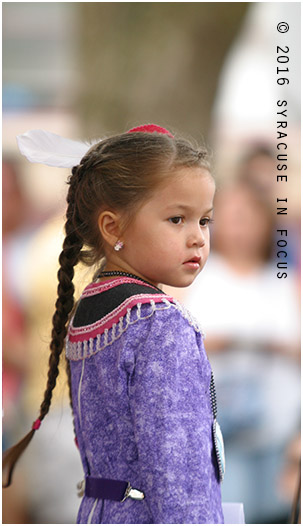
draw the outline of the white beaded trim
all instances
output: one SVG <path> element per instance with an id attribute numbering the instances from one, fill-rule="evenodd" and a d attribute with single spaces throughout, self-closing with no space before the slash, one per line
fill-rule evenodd
<path id="1" fill-rule="evenodd" d="M 203 331 L 199 323 L 195 317 L 191 314 L 191 312 L 180 303 L 176 300 L 174 300 L 175 302 L 175 306 L 177 309 L 195 330 L 197 332 L 201 333 L 203 337 L 205 336 Z"/>
<path id="2" fill-rule="evenodd" d="M 138 306 L 142 303 L 152 302 L 153 299 L 158 300 L 159 296 L 158 294 L 152 295 L 148 294 L 148 299 L 143 300 L 147 295 L 139 294 L 128 298 L 112 311 L 100 319 L 89 325 L 75 328 L 73 326 L 73 318 L 72 318 L 70 327 L 71 333 L 76 336 L 83 334 L 85 335 L 89 331 L 101 330 L 105 323 L 109 322 L 110 324 L 113 317 L 118 317 L 121 312 L 123 317 L 126 310 L 128 305 L 134 306 L 135 301 Z M 162 295 L 163 301 L 167 301 L 164 294 Z"/>
<path id="3" fill-rule="evenodd" d="M 182 317 L 186 319 L 196 332 L 201 333 L 202 337 L 205 338 L 203 332 L 197 321 L 185 307 L 175 300 L 172 302 L 164 299 L 160 304 L 150 299 L 151 310 L 147 315 L 143 316 L 141 311 L 142 303 L 137 303 L 133 308 L 128 308 L 126 314 L 120 317 L 118 323 L 114 323 L 110 329 L 105 329 L 103 333 L 99 333 L 96 338 L 90 338 L 87 340 L 76 342 L 70 342 L 67 336 L 66 341 L 66 357 L 70 360 L 74 360 L 75 361 L 84 359 L 96 354 L 119 339 L 129 326 L 141 320 L 149 319 L 154 314 L 156 310 L 165 310 L 173 307 L 181 313 Z M 131 321 L 131 312 L 135 314 L 135 318 Z M 146 306 L 148 303 L 144 303 Z"/>

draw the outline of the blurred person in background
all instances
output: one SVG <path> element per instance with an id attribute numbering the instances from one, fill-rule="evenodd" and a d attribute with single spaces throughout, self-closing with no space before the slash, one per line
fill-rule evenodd
<path id="1" fill-rule="evenodd" d="M 276 158 L 273 151 L 269 145 L 260 143 L 251 146 L 244 156 L 242 158 L 238 164 L 237 177 L 240 181 L 247 181 L 256 186 L 260 192 L 267 196 L 269 200 L 276 194 L 277 181 L 275 176 L 276 172 Z"/>
<path id="2" fill-rule="evenodd" d="M 264 143 L 256 143 L 251 146 L 239 162 L 237 172 L 237 177 L 240 181 L 247 182 L 252 185 L 266 198 L 271 209 L 275 210 L 277 206 L 287 206 L 283 201 L 280 205 L 276 202 L 278 197 L 283 198 L 282 194 L 285 189 L 280 188 L 277 179 L 277 175 L 285 176 L 288 172 L 284 169 L 289 168 L 287 161 L 287 152 L 282 148 L 275 153 L 271 145 Z M 292 203 L 288 206 L 287 214 L 287 266 L 295 269 L 296 273 L 300 275 L 300 209 Z M 275 229 L 285 229 L 285 216 L 276 214 L 275 217 Z M 282 236 L 276 231 L 273 241 L 273 257 L 276 258 L 276 246 L 277 240 Z M 281 157 L 277 161 L 277 154 Z M 291 202 L 292 198 L 287 200 Z M 284 185 L 286 182 L 282 180 Z"/>
<path id="3" fill-rule="evenodd" d="M 16 255 L 26 236 L 30 221 L 30 214 L 29 207 L 20 182 L 17 165 L 14 160 L 4 157 L 2 164 L 2 255 L 2 366 L 2 394 L 3 412 L 2 445 L 4 450 L 15 441 L 24 420 L 24 414 L 21 402 L 22 389 L 27 376 L 28 368 L 28 351 L 26 317 L 24 306 L 16 288 L 16 272 L 18 268 Z M 21 469 L 16 478 L 16 485 L 10 489 L 3 500 L 3 523 L 21 523 L 26 521 L 26 498 L 24 488 L 24 473 Z"/>
<path id="4" fill-rule="evenodd" d="M 296 497 L 300 491 L 301 477 L 300 479 L 301 471 L 301 435 L 299 431 L 298 433 L 289 443 L 286 448 L 281 473 L 279 479 L 279 492 L 283 500 L 289 504 L 295 505 Z M 300 500 L 299 505 L 300 507 Z"/>
<path id="5" fill-rule="evenodd" d="M 3 449 L 6 449 L 19 439 L 23 429 L 31 421 L 32 413 L 44 391 L 47 372 L 47 360 L 52 311 L 56 296 L 56 275 L 58 267 L 58 257 L 63 237 L 64 213 L 56 203 L 50 203 L 43 208 L 34 202 L 29 203 L 23 183 L 21 166 L 13 159 L 5 158 L 3 162 L 3 412 Z M 3 523 L 75 523 L 78 504 L 76 485 L 82 476 L 82 469 L 77 449 L 73 444 L 73 426 L 66 381 L 59 381 L 59 388 L 54 397 L 53 408 L 48 420 L 36 438 L 34 448 L 30 448 L 14 474 L 14 484 L 5 490 L 3 496 Z M 62 469 L 58 479 L 58 462 Z M 43 191 L 49 192 L 47 185 Z M 76 275 L 81 274 L 81 268 Z"/>
<path id="6" fill-rule="evenodd" d="M 14 427 L 18 419 L 17 415 L 20 410 L 19 402 L 20 392 L 27 370 L 27 359 L 26 318 L 23 305 L 15 286 L 15 247 L 22 243 L 28 222 L 29 209 L 18 178 L 17 167 L 12 160 L 4 159 L 2 166 L 2 205 L 3 213 L 2 217 L 3 251 L 3 278 L 2 289 L 3 295 L 2 299 L 3 303 L 3 412 L 4 416 L 3 423 L 3 439 L 5 448 L 11 441 L 11 435 L 14 435 Z"/>
<path id="7" fill-rule="evenodd" d="M 244 501 L 246 522 L 265 523 L 285 522 L 289 508 L 279 494 L 280 478 L 284 451 L 299 429 L 300 405 L 299 338 L 300 331 L 299 301 L 294 278 L 289 272 L 287 279 L 278 280 L 276 267 L 271 260 L 274 231 L 274 219 L 272 210 L 264 193 L 257 190 L 256 186 L 242 180 L 222 188 L 217 194 L 212 239 L 212 252 L 203 274 L 198 277 L 194 286 L 190 286 L 184 299 L 185 304 L 198 319 L 206 333 L 205 346 L 211 357 L 217 387 L 223 434 L 225 439 L 227 472 L 222 489 L 224 501 Z"/>

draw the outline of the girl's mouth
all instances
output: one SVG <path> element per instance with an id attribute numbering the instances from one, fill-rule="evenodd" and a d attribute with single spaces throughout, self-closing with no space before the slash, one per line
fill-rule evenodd
<path id="1" fill-rule="evenodd" d="M 200 266 L 201 256 L 196 256 L 183 263 L 187 267 L 196 270 L 200 268 Z"/>

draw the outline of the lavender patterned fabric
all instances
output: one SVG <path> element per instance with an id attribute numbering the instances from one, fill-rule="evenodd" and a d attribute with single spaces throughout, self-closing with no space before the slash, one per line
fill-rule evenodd
<path id="1" fill-rule="evenodd" d="M 212 414 L 209 390 L 211 370 L 204 348 L 202 335 L 173 303 L 161 304 L 151 312 L 151 304 L 140 305 L 140 320 L 137 315 L 136 306 L 131 309 L 128 326 L 120 336 L 98 352 L 96 338 L 90 342 L 93 347 L 89 356 L 84 359 L 70 359 L 73 403 L 77 438 L 85 475 L 130 481 L 132 486 L 143 491 L 146 498 L 142 501 L 127 500 L 120 502 L 83 497 L 78 514 L 77 523 L 135 524 L 170 523 L 223 523 L 219 477 L 212 436 Z"/>

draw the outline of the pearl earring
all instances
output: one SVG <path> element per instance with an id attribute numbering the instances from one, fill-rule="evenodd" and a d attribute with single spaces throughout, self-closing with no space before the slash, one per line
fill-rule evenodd
<path id="1" fill-rule="evenodd" d="M 114 248 L 115 251 L 120 251 L 124 246 L 124 245 L 123 241 L 119 240 L 115 243 Z"/>

